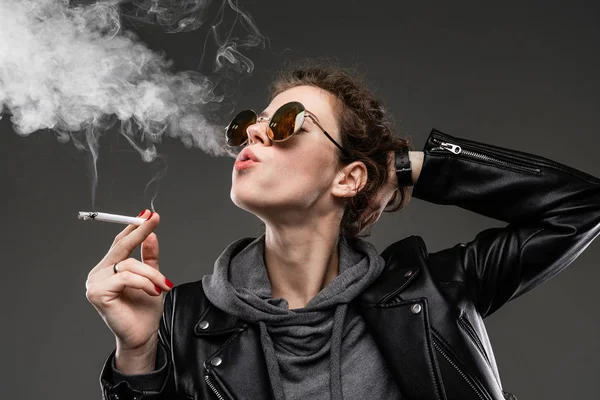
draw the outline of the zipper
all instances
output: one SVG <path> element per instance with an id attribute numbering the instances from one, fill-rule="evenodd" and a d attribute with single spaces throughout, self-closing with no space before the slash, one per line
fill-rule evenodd
<path id="1" fill-rule="evenodd" d="M 475 383 L 475 379 L 471 377 L 469 373 L 464 371 L 458 364 L 457 362 L 452 359 L 449 355 L 434 338 L 432 342 L 434 346 L 437 350 L 450 364 L 461 376 L 467 383 L 477 395 L 480 400 L 492 400 L 490 396 L 485 392 L 481 389 L 479 389 Z"/>
<path id="2" fill-rule="evenodd" d="M 210 380 L 209 376 L 208 374 L 204 376 L 204 377 L 207 384 L 212 390 L 219 400 L 225 400 L 223 396 L 220 394 L 215 386 Z"/>
<path id="3" fill-rule="evenodd" d="M 464 316 L 460 316 L 458 320 L 459 324 L 470 337 L 476 346 L 482 354 L 491 368 L 491 363 L 488 357 L 484 347 L 469 320 Z"/>
<path id="4" fill-rule="evenodd" d="M 539 175 L 541 172 L 540 168 L 518 164 L 501 159 L 497 157 L 492 157 L 488 155 L 463 148 L 464 144 L 461 146 L 457 144 L 445 142 L 436 138 L 432 138 L 432 141 L 438 145 L 437 147 L 433 147 L 430 151 L 447 151 L 457 155 L 461 154 L 468 157 L 492 163 L 501 166 L 507 167 L 531 174 Z"/>
<path id="5" fill-rule="evenodd" d="M 208 385 L 219 400 L 225 400 L 225 398 L 218 390 L 214 383 L 210 381 L 210 368 L 205 367 L 206 372 L 204 376 L 205 381 L 207 385 Z M 227 340 L 215 354 L 219 353 L 243 332 L 247 328 L 247 324 L 242 324 L 233 335 L 227 339 Z"/>

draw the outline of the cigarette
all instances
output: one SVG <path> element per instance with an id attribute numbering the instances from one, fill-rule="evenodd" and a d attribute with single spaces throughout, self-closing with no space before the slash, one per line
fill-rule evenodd
<path id="1" fill-rule="evenodd" d="M 98 221 L 125 224 L 140 225 L 147 220 L 144 218 L 133 217 L 121 215 L 99 212 L 92 212 L 82 211 L 78 213 L 78 219 L 85 220 L 94 220 Z"/>

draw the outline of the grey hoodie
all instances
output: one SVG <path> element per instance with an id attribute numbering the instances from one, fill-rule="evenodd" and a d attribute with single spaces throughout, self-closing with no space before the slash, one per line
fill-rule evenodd
<path id="1" fill-rule="evenodd" d="M 343 235 L 339 235 L 339 275 L 309 301 L 305 308 L 289 310 L 288 303 L 284 298 L 272 298 L 271 287 L 264 261 L 265 233 L 251 242 L 231 259 L 232 251 L 242 239 L 233 242 L 226 248 L 215 262 L 213 274 L 204 276 L 202 282 L 207 298 L 218 308 L 245 321 L 258 324 L 260 329 L 260 337 L 275 400 L 310 399 L 345 400 L 358 399 L 402 399 L 396 383 L 391 376 L 385 363 L 362 318 L 349 304 L 377 278 L 384 268 L 384 261 L 372 244 L 360 238 L 347 239 Z"/>

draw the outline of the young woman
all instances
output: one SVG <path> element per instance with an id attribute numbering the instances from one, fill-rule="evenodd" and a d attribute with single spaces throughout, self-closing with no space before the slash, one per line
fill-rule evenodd
<path id="1" fill-rule="evenodd" d="M 423 152 L 413 151 L 408 142 L 395 137 L 387 112 L 359 80 L 339 69 L 311 65 L 287 71 L 275 79 L 270 104 L 258 115 L 252 111 L 241 111 L 227 127 L 227 144 L 244 147 L 233 167 L 231 201 L 264 221 L 265 233 L 258 237 L 234 240 L 216 260 L 213 275 L 174 287 L 159 270 L 158 240 L 154 230 L 159 223 L 159 214 L 145 211 L 148 221 L 138 227 L 128 226 L 118 235 L 104 259 L 92 269 L 86 282 L 87 296 L 115 335 L 116 348 L 107 359 L 99 379 L 105 399 L 328 399 L 497 400 L 514 397 L 503 390 L 483 319 L 504 304 L 566 268 L 600 232 L 600 179 L 539 156 L 468 140 L 432 130 Z M 409 236 L 389 246 L 381 254 L 358 234 L 373 224 L 399 198 L 396 210 L 407 204 L 411 195 L 431 203 L 453 205 L 509 223 L 506 227 L 483 230 L 472 241 L 430 254 L 420 236 Z M 130 257 L 132 250 L 142 244 L 142 262 Z"/>

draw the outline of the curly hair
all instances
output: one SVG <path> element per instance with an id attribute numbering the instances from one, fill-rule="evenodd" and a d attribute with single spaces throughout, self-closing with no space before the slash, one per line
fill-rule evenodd
<path id="1" fill-rule="evenodd" d="M 340 67 L 334 64 L 312 59 L 303 61 L 285 65 L 272 82 L 269 89 L 269 93 L 271 100 L 280 93 L 295 86 L 308 85 L 318 87 L 332 94 L 338 101 L 337 118 L 340 129 L 342 147 L 348 151 L 345 156 L 338 148 L 338 166 L 343 166 L 355 161 L 363 162 L 367 170 L 367 183 L 357 195 L 349 198 L 340 224 L 340 233 L 347 237 L 356 237 L 362 229 L 359 218 L 371 200 L 388 179 L 388 154 L 403 145 L 411 151 L 410 140 L 396 137 L 391 116 L 382 102 L 376 99 L 372 91 L 368 89 L 363 77 L 358 75 L 355 70 Z M 410 201 L 410 193 L 408 187 L 400 187 L 387 205 L 384 212 L 394 212 L 403 208 Z M 394 207 L 390 208 L 399 196 L 400 200 Z"/>

